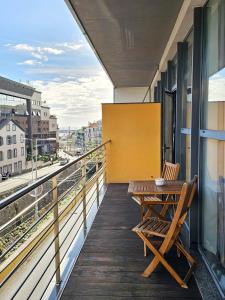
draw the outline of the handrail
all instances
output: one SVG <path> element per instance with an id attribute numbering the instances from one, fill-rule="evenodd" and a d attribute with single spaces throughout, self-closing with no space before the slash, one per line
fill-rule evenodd
<path id="1" fill-rule="evenodd" d="M 25 277 L 18 280 L 18 284 L 15 288 L 10 290 L 10 300 L 27 292 L 26 298 L 30 299 L 34 294 L 39 293 L 42 299 L 44 294 L 48 294 L 54 289 L 58 294 L 63 288 L 66 281 L 64 270 L 70 265 L 64 265 L 71 252 L 78 246 L 79 247 L 75 250 L 79 252 L 90 228 L 93 216 L 97 213 L 106 189 L 106 181 L 107 149 L 105 145 L 111 141 L 107 141 L 59 169 L 38 180 L 32 184 L 24 188 L 12 195 L 0 201 L 0 209 L 5 208 L 11 208 L 7 206 L 17 200 L 31 199 L 25 197 L 32 190 L 46 182 L 42 190 L 43 194 L 35 197 L 32 202 L 28 201 L 25 207 L 13 217 L 6 224 L 2 226 L 2 233 L 5 229 L 5 234 L 2 241 L 3 245 L 0 257 L 1 272 L 0 279 L 0 288 L 3 288 L 3 295 L 8 293 L 8 287 L 11 283 L 11 280 L 17 280 L 16 275 L 27 261 L 29 265 L 29 259 L 33 254 L 35 258 L 32 262 L 32 269 L 28 265 L 23 269 Z M 82 237 L 82 242 L 72 246 L 77 237 Z M 23 223 L 22 229 L 18 233 L 17 226 Z M 28 210 L 32 214 L 30 219 L 26 219 Z M 30 278 L 35 275 L 35 279 L 30 286 Z M 38 266 L 43 266 L 41 272 L 37 272 Z M 50 268 L 54 260 L 54 268 Z M 74 175 L 79 171 L 78 178 Z M 51 279 L 55 276 L 54 284 Z M 38 257 L 34 254 L 38 251 Z M 91 166 L 88 162 L 92 162 Z M 51 281 L 54 285 L 50 285 Z"/>
<path id="2" fill-rule="evenodd" d="M 0 201 L 0 210 L 11 204 L 17 200 L 42 184 L 46 182 L 62 172 L 68 168 L 82 160 L 93 153 L 99 149 L 100 149 L 106 145 L 107 144 L 111 142 L 111 140 L 109 140 L 107 141 L 95 148 L 89 151 L 83 155 L 71 162 L 67 164 L 61 168 L 39 179 L 30 185 L 29 185 L 25 187 L 13 194 Z"/>

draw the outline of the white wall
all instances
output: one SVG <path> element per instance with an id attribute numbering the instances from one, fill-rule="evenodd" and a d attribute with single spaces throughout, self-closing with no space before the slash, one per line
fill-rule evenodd
<path id="1" fill-rule="evenodd" d="M 119 88 L 114 88 L 114 103 L 128 103 L 143 102 L 144 97 L 146 96 L 146 99 L 145 97 L 145 102 L 149 102 L 149 91 L 146 95 L 147 90 L 148 92 L 148 87 L 123 87 Z"/>
<path id="2" fill-rule="evenodd" d="M 50 113 L 50 108 L 49 107 L 41 106 L 41 120 L 48 121 L 49 121 Z"/>
<path id="3" fill-rule="evenodd" d="M 3 171 L 3 167 L 12 164 L 12 172 L 13 174 L 15 172 L 14 167 L 14 163 L 17 163 L 17 169 L 18 167 L 18 162 L 21 161 L 22 163 L 22 170 L 26 169 L 25 168 L 25 140 L 23 138 L 22 142 L 20 138 L 22 133 L 24 138 L 25 135 L 23 131 L 17 126 L 16 125 L 16 130 L 12 130 L 12 125 L 15 124 L 11 121 L 9 122 L 10 126 L 10 131 L 8 131 L 6 126 L 3 127 L 0 131 L 0 135 L 3 139 L 3 144 L 4 145 L 0 146 L 0 151 L 3 151 L 3 161 L 0 161 L 0 167 L 2 167 L 2 171 Z M 11 136 L 16 135 L 16 144 L 7 145 L 6 139 L 9 134 Z M 17 149 L 17 157 L 13 157 L 10 159 L 7 158 L 7 152 L 10 148 L 11 149 L 13 153 L 13 149 Z M 21 155 L 21 147 L 23 147 L 24 149 L 24 155 Z"/>
<path id="4" fill-rule="evenodd" d="M 55 118 L 51 118 L 50 116 L 49 123 L 49 131 L 52 132 L 56 132 L 57 130 L 57 119 Z"/>

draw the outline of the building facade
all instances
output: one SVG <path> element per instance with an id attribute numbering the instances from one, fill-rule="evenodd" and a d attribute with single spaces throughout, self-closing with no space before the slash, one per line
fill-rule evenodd
<path id="1" fill-rule="evenodd" d="M 39 155 L 46 154 L 56 153 L 58 148 L 58 126 L 50 124 L 57 123 L 57 119 L 55 116 L 51 119 L 50 110 L 45 101 L 42 100 L 40 92 L 29 86 L 1 77 L 0 78 L 0 119 L 6 118 L 10 120 L 14 120 L 25 132 L 26 138 L 26 155 L 28 160 L 31 159 L 31 149 L 37 141 L 37 150 Z M 53 131 L 53 126 L 55 127 Z"/>
<path id="2" fill-rule="evenodd" d="M 5 173 L 14 174 L 20 174 L 25 168 L 25 131 L 14 121 L 6 119 L 2 119 L 0 122 L 0 174 L 7 174 Z"/>
<path id="3" fill-rule="evenodd" d="M 91 123 L 90 121 L 87 127 L 85 127 L 84 132 L 85 145 L 87 149 L 88 148 L 95 147 L 101 144 L 102 138 L 102 123 L 100 119 L 99 121 Z"/>

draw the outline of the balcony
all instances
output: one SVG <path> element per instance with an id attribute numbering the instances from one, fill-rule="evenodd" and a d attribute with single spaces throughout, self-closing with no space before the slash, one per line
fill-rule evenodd
<path id="1" fill-rule="evenodd" d="M 128 184 L 110 184 L 108 188 L 100 208 L 77 261 L 72 271 L 68 282 L 64 290 L 61 298 L 62 300 L 73 299 L 188 299 L 201 299 L 197 286 L 193 278 L 189 283 L 189 289 L 185 290 L 179 287 L 166 270 L 161 266 L 154 272 L 150 278 L 145 278 L 140 275 L 153 257 L 150 254 L 147 258 L 143 256 L 143 243 L 131 230 L 139 221 L 139 210 L 127 192 Z M 178 271 L 183 275 L 187 266 L 185 261 L 173 254 L 170 258 L 171 265 L 177 264 Z"/>
<path id="2" fill-rule="evenodd" d="M 128 184 L 105 184 L 107 159 L 106 153 L 110 150 L 111 145 L 109 141 L 64 166 L 60 169 L 42 178 L 0 202 L 0 209 L 1 217 L 8 220 L 0 225 L 1 243 L 1 251 L 0 298 L 5 300 L 10 299 L 69 299 L 148 299 L 176 299 L 201 299 L 200 294 L 193 277 L 189 283 L 189 289 L 181 289 L 163 267 L 159 266 L 150 278 L 143 278 L 141 274 L 153 256 L 143 257 L 143 244 L 131 230 L 139 221 L 140 215 L 139 209 L 127 193 Z M 176 265 L 179 272 L 183 273 L 187 267 L 186 261 L 174 254 L 168 257 L 172 265 Z"/>

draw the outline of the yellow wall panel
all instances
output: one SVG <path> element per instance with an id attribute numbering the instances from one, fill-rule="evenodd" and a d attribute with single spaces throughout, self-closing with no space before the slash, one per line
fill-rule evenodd
<path id="1" fill-rule="evenodd" d="M 134 104 L 102 104 L 103 139 L 103 141 L 111 140 L 111 143 L 107 147 L 107 156 L 106 179 L 107 183 L 121 183 L 128 182 L 131 180 L 148 180 L 160 176 L 160 103 L 136 103 Z"/>

